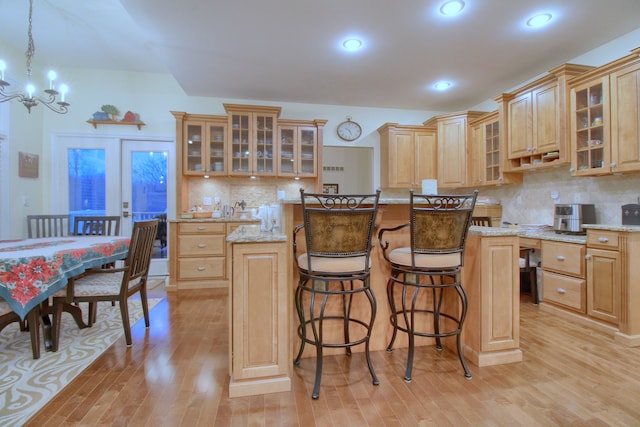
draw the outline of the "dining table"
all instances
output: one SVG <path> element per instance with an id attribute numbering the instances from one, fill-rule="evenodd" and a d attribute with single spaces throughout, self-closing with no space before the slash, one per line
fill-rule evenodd
<path id="1" fill-rule="evenodd" d="M 0 296 L 23 321 L 30 311 L 38 307 L 67 285 L 68 279 L 82 274 L 88 269 L 97 267 L 126 258 L 131 238 L 118 236 L 67 236 L 63 237 L 35 238 L 0 241 Z M 83 327 L 78 307 L 68 307 L 75 310 L 74 317 L 79 326 Z"/>

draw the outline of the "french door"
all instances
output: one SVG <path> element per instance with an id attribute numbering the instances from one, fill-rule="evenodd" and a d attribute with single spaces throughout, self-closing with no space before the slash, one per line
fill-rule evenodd
<path id="1" fill-rule="evenodd" d="M 73 217 L 77 215 L 117 215 L 121 217 L 120 235 L 130 236 L 134 221 L 156 218 L 161 218 L 161 225 L 153 252 L 150 275 L 168 275 L 168 238 L 167 220 L 172 219 L 175 211 L 175 143 L 171 140 L 121 138 L 111 136 L 55 135 L 52 150 L 51 212 L 67 212 Z"/>

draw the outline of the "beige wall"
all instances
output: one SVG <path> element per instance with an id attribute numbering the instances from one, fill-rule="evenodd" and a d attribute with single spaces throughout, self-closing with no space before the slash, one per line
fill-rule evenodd
<path id="1" fill-rule="evenodd" d="M 18 238 L 26 235 L 25 215 L 49 211 L 51 198 L 55 196 L 56 183 L 50 183 L 50 164 L 52 135 L 62 132 L 84 135 L 107 134 L 119 137 L 136 136 L 174 137 L 175 123 L 170 111 L 186 111 L 191 113 L 224 114 L 223 102 L 282 106 L 281 117 L 291 119 L 326 119 L 324 145 L 332 146 L 369 147 L 373 149 L 374 189 L 379 185 L 379 139 L 376 129 L 387 121 L 403 124 L 418 124 L 441 112 L 307 104 L 277 103 L 231 99 L 192 97 L 186 96 L 170 74 L 128 73 L 103 70 L 59 69 L 58 74 L 70 87 L 68 101 L 72 104 L 68 115 L 59 115 L 37 106 L 29 116 L 23 106 L 12 101 L 8 114 L 5 108 L 0 109 L 0 139 L 4 139 L 0 152 L 0 161 L 6 155 L 9 170 L 0 170 L 0 179 L 8 178 L 9 184 L 1 185 L 0 204 L 0 239 Z M 561 195 L 562 200 L 574 201 L 572 194 L 580 194 L 580 201 L 597 203 L 600 221 L 612 222 L 617 216 L 614 208 L 620 204 L 636 201 L 635 189 L 639 188 L 637 175 L 625 177 L 571 178 L 568 173 L 559 170 L 525 175 L 523 185 L 504 187 L 482 191 L 500 198 L 504 206 L 505 218 L 511 222 L 534 223 L 547 222 L 552 201 L 546 193 L 553 186 Z M 147 125 L 140 131 L 132 127 L 119 126 L 94 128 L 85 122 L 104 104 L 114 104 L 124 113 L 128 110 L 138 113 Z M 639 45 L 640 33 L 639 29 L 583 56 L 585 64 L 598 65 L 627 54 L 629 50 Z M 17 159 L 19 150 L 40 155 L 40 177 L 36 179 L 18 177 Z M 334 128 L 348 116 L 360 123 L 363 129 L 363 136 L 353 143 L 346 144 L 337 138 Z M 23 53 L 13 50 L 0 41 L 0 51 L 12 70 L 9 77 L 21 80 L 24 66 Z M 249 194 L 257 205 L 273 197 L 272 187 L 258 182 Z M 194 184 L 194 205 L 202 195 L 211 195 L 221 191 L 205 181 Z M 224 190 L 230 201 L 247 194 L 230 187 Z M 297 190 L 299 183 L 279 181 L 278 186 L 283 186 L 293 195 Z M 488 100 L 481 108 L 469 108 L 490 111 L 497 107 Z M 34 76 L 45 75 L 36 62 L 34 66 Z M 22 206 L 23 196 L 29 197 L 31 206 Z M 522 195 L 522 203 L 517 203 L 517 195 Z"/>

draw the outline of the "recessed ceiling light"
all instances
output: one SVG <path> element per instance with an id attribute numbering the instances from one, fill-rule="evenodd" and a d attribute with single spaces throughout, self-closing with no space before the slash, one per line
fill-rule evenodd
<path id="1" fill-rule="evenodd" d="M 529 27 L 533 28 L 537 28 L 545 25 L 551 21 L 553 17 L 551 13 L 541 13 L 533 16 L 526 21 L 526 25 Z"/>
<path id="2" fill-rule="evenodd" d="M 465 5 L 464 1 L 460 0 L 450 0 L 442 4 L 440 8 L 440 13 L 445 16 L 454 16 L 462 12 Z"/>
<path id="3" fill-rule="evenodd" d="M 439 91 L 443 91 L 447 90 L 453 86 L 452 82 L 446 81 L 440 81 L 436 83 L 433 86 L 434 89 Z"/>
<path id="4" fill-rule="evenodd" d="M 360 49 L 363 45 L 363 44 L 362 40 L 355 38 L 349 38 L 345 40 L 344 40 L 342 44 L 343 47 L 348 51 L 355 51 Z"/>

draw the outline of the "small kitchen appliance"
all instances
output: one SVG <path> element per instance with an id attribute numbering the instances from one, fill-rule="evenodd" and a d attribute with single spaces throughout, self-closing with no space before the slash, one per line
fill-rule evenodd
<path id="1" fill-rule="evenodd" d="M 556 233 L 579 234 L 584 234 L 583 224 L 596 224 L 595 207 L 593 204 L 555 204 L 554 221 L 554 228 Z"/>
<path id="2" fill-rule="evenodd" d="M 622 206 L 622 225 L 640 225 L 640 204 L 628 204 Z"/>

